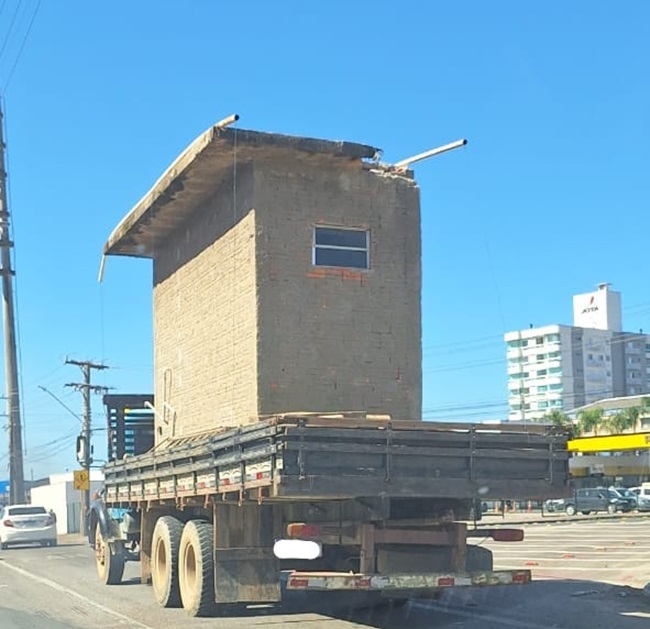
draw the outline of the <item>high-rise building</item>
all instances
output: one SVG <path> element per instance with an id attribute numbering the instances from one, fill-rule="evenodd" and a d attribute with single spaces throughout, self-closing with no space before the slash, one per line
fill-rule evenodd
<path id="1" fill-rule="evenodd" d="M 597 291 L 577 295 L 573 297 L 574 326 L 586 328 L 618 332 L 622 331 L 621 296 L 619 292 L 611 290 L 606 282 L 598 285 Z"/>
<path id="2" fill-rule="evenodd" d="M 622 332 L 621 294 L 611 290 L 608 284 L 599 284 L 597 291 L 573 296 L 574 322 L 572 326 L 558 324 L 506 333 L 508 386 L 509 420 L 514 421 L 538 420 L 554 409 L 566 411 L 610 397 L 646 394 L 650 389 L 648 370 L 650 366 L 650 336 L 640 333 Z"/>

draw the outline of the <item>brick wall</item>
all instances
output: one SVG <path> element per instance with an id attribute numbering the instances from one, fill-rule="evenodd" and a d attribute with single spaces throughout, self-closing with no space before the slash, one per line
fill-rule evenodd
<path id="1" fill-rule="evenodd" d="M 421 319 L 420 310 L 421 262 L 419 192 L 412 179 L 375 174 L 355 163 L 340 159 L 291 155 L 285 152 L 238 167 L 235 211 L 233 207 L 233 179 L 225 175 L 217 192 L 170 238 L 157 246 L 154 261 L 154 323 L 156 408 L 165 416 L 156 418 L 156 444 L 169 436 L 181 437 L 258 420 L 259 415 L 296 411 L 360 411 L 389 414 L 397 419 L 421 419 Z M 368 272 L 312 266 L 313 226 L 319 224 L 369 229 L 371 234 L 371 267 Z"/>
<path id="2" fill-rule="evenodd" d="M 258 389 L 260 414 L 290 411 L 362 411 L 391 414 L 396 419 L 421 419 L 421 320 L 420 309 L 421 263 L 419 191 L 411 179 L 378 175 L 361 168 L 361 164 L 342 160 L 291 159 L 255 163 L 254 194 L 258 225 L 257 241 L 259 310 Z M 314 224 L 366 228 L 371 232 L 371 270 L 353 271 L 312 266 L 312 234 Z"/>
<path id="3" fill-rule="evenodd" d="M 251 168 L 243 168 L 238 172 L 237 209 L 233 214 L 232 180 L 225 183 L 215 196 L 166 242 L 158 245 L 154 261 L 154 339 L 155 401 L 158 411 L 166 416 L 156 418 L 156 443 L 172 435 L 180 437 L 256 420 L 257 416 L 256 337 L 257 330 L 255 244 L 256 214 L 251 208 Z M 173 407 L 173 411 L 163 401 Z"/>

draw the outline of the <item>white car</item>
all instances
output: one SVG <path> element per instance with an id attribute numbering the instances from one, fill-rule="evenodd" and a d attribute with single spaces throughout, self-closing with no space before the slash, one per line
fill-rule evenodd
<path id="1" fill-rule="evenodd" d="M 650 511 L 650 484 L 644 482 L 643 485 L 638 487 L 633 487 L 629 490 L 636 495 L 637 499 L 637 507 L 640 512 L 646 511 Z"/>
<path id="2" fill-rule="evenodd" d="M 10 505 L 3 508 L 0 517 L 0 548 L 5 549 L 11 544 L 22 544 L 39 543 L 45 546 L 57 546 L 56 520 L 42 506 L 30 505 Z"/>

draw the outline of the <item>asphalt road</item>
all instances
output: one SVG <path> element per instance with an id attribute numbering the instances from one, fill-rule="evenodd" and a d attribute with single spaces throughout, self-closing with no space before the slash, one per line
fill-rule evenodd
<path id="1" fill-rule="evenodd" d="M 313 595 L 288 595 L 281 607 L 249 610 L 233 617 L 214 619 L 189 619 L 181 609 L 159 609 L 149 588 L 138 583 L 138 564 L 128 564 L 123 585 L 104 587 L 97 581 L 92 550 L 83 543 L 65 542 L 57 548 L 14 548 L 0 553 L 0 628 L 5 629 L 125 629 L 171 629 L 179 626 L 259 629 L 293 626 L 297 629 L 349 629 L 362 627 L 380 629 L 500 629 L 504 628 L 533 629 L 646 629 L 650 624 L 650 599 L 642 595 L 640 588 L 650 581 L 650 518 L 597 520 L 585 518 L 569 522 L 526 525 L 526 541 L 518 543 L 483 542 L 495 550 L 496 568 L 531 568 L 535 582 L 528 586 L 476 589 L 449 589 L 439 601 L 413 601 L 401 609 L 352 610 L 345 600 Z"/>

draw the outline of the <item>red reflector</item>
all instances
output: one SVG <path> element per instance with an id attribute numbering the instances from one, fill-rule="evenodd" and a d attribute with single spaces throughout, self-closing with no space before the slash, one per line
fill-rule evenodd
<path id="1" fill-rule="evenodd" d="M 317 539 L 322 533 L 322 526 L 300 523 L 292 523 L 287 526 L 287 534 L 290 538 L 309 539 Z"/>
<path id="2" fill-rule="evenodd" d="M 257 480 L 262 479 L 264 476 L 263 472 L 257 472 L 256 477 Z"/>
<path id="3" fill-rule="evenodd" d="M 509 542 L 524 541 L 524 531 L 519 529 L 495 529 L 491 531 L 491 536 L 494 541 Z"/>
<path id="4" fill-rule="evenodd" d="M 438 586 L 443 587 L 454 586 L 456 580 L 452 577 L 440 577 L 438 580 Z"/>
<path id="5" fill-rule="evenodd" d="M 308 579 L 300 578 L 290 578 L 289 581 L 289 587 L 298 588 L 304 588 L 308 587 Z"/>
<path id="6" fill-rule="evenodd" d="M 512 578 L 512 582 L 517 584 L 528 583 L 530 579 L 529 577 L 529 573 L 525 572 L 518 572 L 520 573 L 515 573 Z"/>

